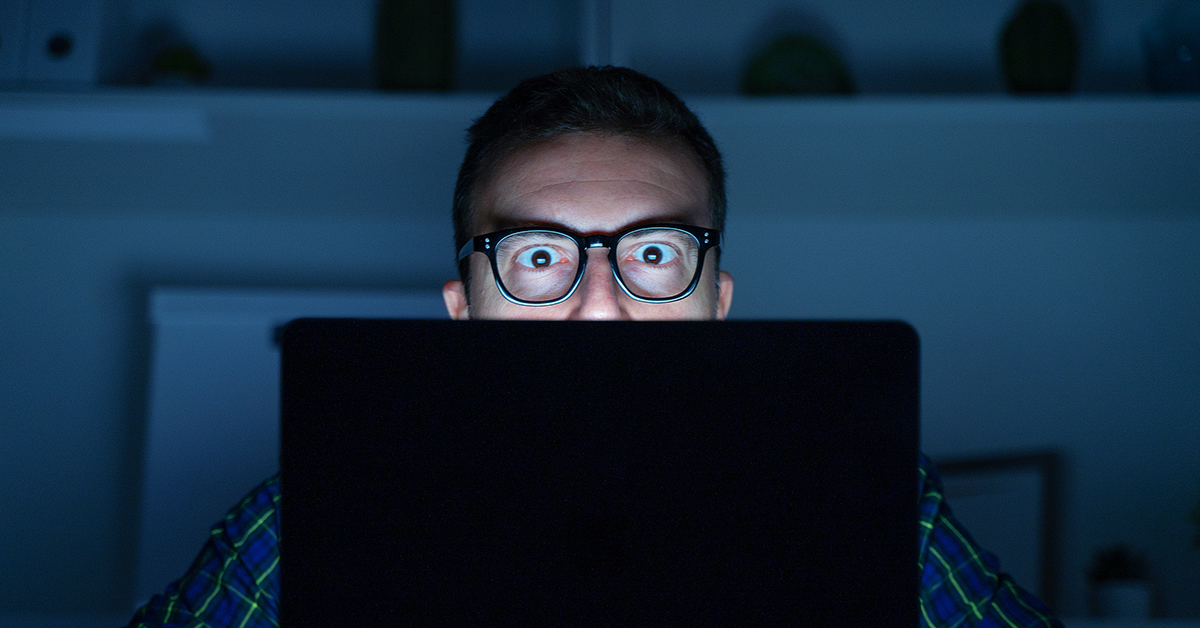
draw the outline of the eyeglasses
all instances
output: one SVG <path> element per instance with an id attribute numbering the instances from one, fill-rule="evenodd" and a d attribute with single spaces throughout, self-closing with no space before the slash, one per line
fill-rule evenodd
<path id="1" fill-rule="evenodd" d="M 473 237 L 458 251 L 459 262 L 478 251 L 488 256 L 497 285 L 502 295 L 511 302 L 529 306 L 548 306 L 563 302 L 571 296 L 581 281 L 587 262 L 587 248 L 607 248 L 609 263 L 616 281 L 628 296 L 638 301 L 650 303 L 666 303 L 682 299 L 690 295 L 698 284 L 703 269 L 705 253 L 711 248 L 720 248 L 720 231 L 685 225 L 657 224 L 633 227 L 610 235 L 582 235 L 565 231 L 535 227 L 503 230 Z"/>

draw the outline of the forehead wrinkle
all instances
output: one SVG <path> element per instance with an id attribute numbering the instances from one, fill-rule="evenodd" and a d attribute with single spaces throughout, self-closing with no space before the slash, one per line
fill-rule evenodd
<path id="1" fill-rule="evenodd" d="M 689 195 L 680 192 L 668 186 L 653 182 L 641 180 L 632 180 L 617 178 L 595 178 L 590 179 L 565 181 L 548 183 L 535 189 L 530 190 L 511 196 L 512 200 L 521 199 L 542 194 L 546 192 L 554 193 L 560 191 L 589 184 L 602 183 L 614 183 L 622 185 L 645 186 L 661 190 L 669 196 L 687 200 Z M 636 191 L 627 191 L 619 194 L 617 198 L 639 197 Z"/>
<path id="2" fill-rule="evenodd" d="M 594 207 L 591 201 L 578 201 L 572 198 L 563 200 L 547 199 L 551 202 L 528 202 L 520 195 L 493 206 L 488 221 L 491 229 L 498 229 L 529 226 L 552 226 L 582 233 L 603 232 L 607 230 L 591 228 L 579 231 L 578 224 L 582 216 L 592 215 L 596 211 L 603 212 L 603 207 Z M 652 200 L 640 219 L 613 225 L 609 230 L 614 232 L 632 225 L 655 223 L 707 224 L 709 216 L 708 208 L 699 198 L 693 202 L 684 195 L 674 194 L 676 202 L 664 203 L 659 200 Z M 636 208 L 645 201 L 641 195 L 628 193 L 607 199 L 605 206 L 617 205 L 628 208 Z"/>
<path id="3" fill-rule="evenodd" d="M 581 167 L 565 175 L 545 174 L 546 167 L 531 171 L 521 168 L 517 176 L 506 178 L 493 196 L 498 205 L 494 209 L 501 209 L 513 202 L 545 194 L 569 196 L 571 188 L 581 188 L 590 184 L 614 184 L 620 186 L 629 186 L 634 189 L 621 191 L 618 197 L 627 198 L 640 196 L 635 189 L 643 186 L 657 190 L 672 198 L 681 199 L 690 207 L 693 200 L 704 202 L 707 198 L 707 189 L 701 190 L 694 189 L 688 173 L 675 168 L 667 169 L 655 164 L 640 162 L 641 167 L 628 174 L 617 173 L 611 176 L 580 176 L 587 168 Z M 626 160 L 615 159 L 582 161 L 581 164 L 616 163 L 624 170 L 634 170 Z M 664 175 L 654 177 L 640 176 L 647 170 Z M 527 183 L 536 186 L 529 189 L 520 189 Z M 538 182 L 539 178 L 551 179 L 543 183 Z M 700 198 L 692 199 L 693 194 L 699 194 Z"/>
<path id="4" fill-rule="evenodd" d="M 621 137 L 599 137 L 590 135 L 564 137 L 547 143 L 531 146 L 507 156 L 493 170 L 493 184 L 503 179 L 505 187 L 514 188 L 520 183 L 543 178 L 572 182 L 634 181 L 650 184 L 665 189 L 663 185 L 646 179 L 660 179 L 682 182 L 686 188 L 694 169 L 706 180 L 702 169 L 685 148 L 666 144 Z M 590 140 L 599 142 L 603 148 L 586 152 L 573 150 L 580 142 Z M 612 177 L 597 177 L 590 172 L 598 167 L 613 173 Z M 539 164 L 547 153 L 558 154 L 558 159 Z M 603 154 L 604 148 L 613 147 L 621 154 Z M 530 162 L 539 163 L 535 169 L 527 167 Z"/>
<path id="5" fill-rule="evenodd" d="M 705 172 L 686 150 L 667 144 L 583 135 L 571 137 L 529 147 L 506 156 L 492 169 L 480 191 L 476 228 L 505 223 L 556 222 L 566 226 L 579 226 L 580 218 L 604 216 L 610 209 L 623 208 L 633 218 L 622 223 L 654 222 L 651 217 L 672 218 L 686 216 L 690 222 L 708 217 L 708 187 Z"/>

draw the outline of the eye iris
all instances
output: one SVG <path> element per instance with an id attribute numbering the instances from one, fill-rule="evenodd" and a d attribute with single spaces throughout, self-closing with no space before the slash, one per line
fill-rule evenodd
<path id="1" fill-rule="evenodd" d="M 657 264 L 661 262 L 662 258 L 662 250 L 656 246 L 650 246 L 643 250 L 643 257 L 646 262 L 652 264 Z"/>
<path id="2" fill-rule="evenodd" d="M 531 257 L 531 262 L 535 268 L 544 268 L 550 265 L 551 257 L 547 251 L 540 250 L 533 253 Z"/>

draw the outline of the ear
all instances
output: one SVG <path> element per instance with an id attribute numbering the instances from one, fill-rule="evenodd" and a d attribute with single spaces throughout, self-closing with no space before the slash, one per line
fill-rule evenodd
<path id="1" fill-rule="evenodd" d="M 733 291 L 733 280 L 731 275 L 725 271 L 720 271 L 718 281 L 718 290 L 716 320 L 725 320 L 730 309 Z"/>
<path id="2" fill-rule="evenodd" d="M 443 288 L 443 297 L 450 318 L 454 320 L 465 320 L 469 319 L 469 308 L 463 282 L 459 280 L 451 280 L 446 283 Z"/>

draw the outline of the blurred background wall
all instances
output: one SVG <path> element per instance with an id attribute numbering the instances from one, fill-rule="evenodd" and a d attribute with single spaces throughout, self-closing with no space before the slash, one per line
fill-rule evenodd
<path id="1" fill-rule="evenodd" d="M 1147 96 L 1141 70 L 1138 28 L 1162 8 L 1160 2 L 1074 2 L 1083 44 L 1076 96 L 1025 98 L 1004 95 L 994 44 L 1011 2 L 834 3 L 613 3 L 613 58 L 661 78 L 693 104 L 728 157 L 730 208 L 724 266 L 738 279 L 733 315 L 742 318 L 902 318 L 915 324 L 923 340 L 923 446 L 934 458 L 1051 448 L 1064 454 L 1062 614 L 1085 614 L 1085 569 L 1095 548 L 1124 541 L 1147 555 L 1161 616 L 1200 617 L 1200 563 L 1187 513 L 1200 499 L 1200 120 L 1197 96 Z M 260 288 L 436 289 L 453 274 L 449 203 L 466 125 L 516 79 L 578 60 L 582 5 L 561 1 L 501 4 L 459 1 L 457 94 L 394 95 L 370 92 L 374 3 L 139 1 L 124 7 L 133 33 L 172 31 L 207 56 L 214 70 L 206 88 L 12 89 L 0 93 L 0 474 L 0 612 L 126 615 L 130 611 L 146 425 L 149 290 L 158 285 Z M 840 48 L 864 95 L 847 99 L 745 99 L 734 94 L 742 67 L 772 30 L 786 23 L 816 25 Z"/>

